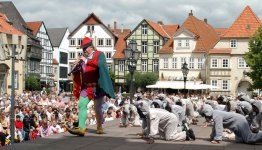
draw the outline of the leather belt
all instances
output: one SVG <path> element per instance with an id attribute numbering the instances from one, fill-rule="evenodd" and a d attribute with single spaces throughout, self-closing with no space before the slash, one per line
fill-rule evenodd
<path id="1" fill-rule="evenodd" d="M 93 87 L 97 86 L 97 83 L 87 83 L 87 87 Z"/>

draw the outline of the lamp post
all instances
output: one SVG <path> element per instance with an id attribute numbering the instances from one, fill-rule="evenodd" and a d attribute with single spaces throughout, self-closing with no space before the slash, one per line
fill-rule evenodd
<path id="1" fill-rule="evenodd" d="M 15 143 L 14 142 L 15 131 L 14 124 L 14 120 L 15 116 L 14 111 L 14 106 L 15 80 L 15 60 L 25 60 L 26 58 L 27 37 L 26 35 L 22 35 L 10 34 L 1 33 L 0 38 L 0 44 L 1 42 L 0 51 L 0 60 L 7 60 L 11 59 L 11 88 L 11 109 L 10 124 L 11 144 Z"/>
<path id="2" fill-rule="evenodd" d="M 187 77 L 189 70 L 187 66 L 189 65 L 185 62 L 184 61 L 182 68 L 181 69 L 183 74 L 184 82 L 184 90 L 185 94 L 184 92 L 184 96 L 186 99 L 186 83 Z"/>
<path id="3" fill-rule="evenodd" d="M 140 55 L 141 52 L 137 50 L 137 44 L 135 40 L 133 38 L 129 43 L 127 47 L 124 51 L 125 53 L 125 57 L 128 64 L 128 69 L 130 73 L 131 77 L 130 90 L 130 101 L 131 105 L 133 103 L 134 89 L 134 73 L 136 69 L 137 61 L 139 59 Z"/>

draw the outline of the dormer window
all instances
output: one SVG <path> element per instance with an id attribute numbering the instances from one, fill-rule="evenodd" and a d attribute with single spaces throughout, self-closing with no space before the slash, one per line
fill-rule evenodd
<path id="1" fill-rule="evenodd" d="M 235 39 L 231 39 L 230 42 L 230 48 L 236 48 L 237 46 L 237 40 Z"/>
<path id="2" fill-rule="evenodd" d="M 247 24 L 246 26 L 246 30 L 250 30 L 251 28 L 250 24 Z"/>

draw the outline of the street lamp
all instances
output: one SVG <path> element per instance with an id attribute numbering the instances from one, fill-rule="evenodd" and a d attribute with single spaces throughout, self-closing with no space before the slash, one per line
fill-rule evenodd
<path id="1" fill-rule="evenodd" d="M 25 60 L 26 58 L 27 37 L 26 35 L 22 35 L 10 34 L 1 33 L 0 36 L 0 45 L 1 43 L 0 50 L 0 60 L 2 60 L 2 61 L 11 59 L 11 64 L 12 68 L 11 73 L 11 88 L 12 86 L 11 93 L 11 114 L 10 118 L 11 134 L 11 144 L 15 143 L 14 142 L 15 131 L 14 124 L 14 120 L 15 116 L 14 111 L 14 101 L 15 85 L 14 80 L 15 82 L 15 60 Z"/>
<path id="2" fill-rule="evenodd" d="M 189 65 L 185 62 L 184 61 L 182 68 L 181 69 L 183 74 L 184 82 L 184 90 L 185 94 L 184 96 L 186 99 L 186 83 L 187 77 L 189 70 L 187 66 Z"/>
<path id="3" fill-rule="evenodd" d="M 124 51 L 125 53 L 125 57 L 128 64 L 128 69 L 130 73 L 131 77 L 130 90 L 130 101 L 131 105 L 133 103 L 134 89 L 134 73 L 136 69 L 137 61 L 139 59 L 140 55 L 141 52 L 137 50 L 137 44 L 135 40 L 133 38 L 129 43 L 127 47 Z"/>

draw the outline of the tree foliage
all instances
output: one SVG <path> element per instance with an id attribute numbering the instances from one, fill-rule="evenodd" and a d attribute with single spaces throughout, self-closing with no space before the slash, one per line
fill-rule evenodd
<path id="1" fill-rule="evenodd" d="M 249 43 L 249 51 L 245 53 L 244 58 L 246 62 L 250 67 L 251 70 L 245 74 L 248 76 L 252 79 L 253 82 L 251 86 L 252 89 L 262 89 L 262 28 L 261 26 L 258 30 L 250 40 Z"/>
<path id="2" fill-rule="evenodd" d="M 145 89 L 147 85 L 155 84 L 158 79 L 158 75 L 154 73 L 150 72 L 145 73 L 135 72 L 134 76 L 135 80 L 135 82 L 134 83 L 136 88 L 141 87 L 139 88 Z M 128 85 L 130 85 L 131 80 L 131 76 L 129 73 L 126 78 L 128 80 L 126 80 Z"/>
<path id="3" fill-rule="evenodd" d="M 25 89 L 27 90 L 31 90 L 36 91 L 41 90 L 41 86 L 39 78 L 34 75 L 28 75 L 30 76 L 26 77 L 25 84 Z"/>

